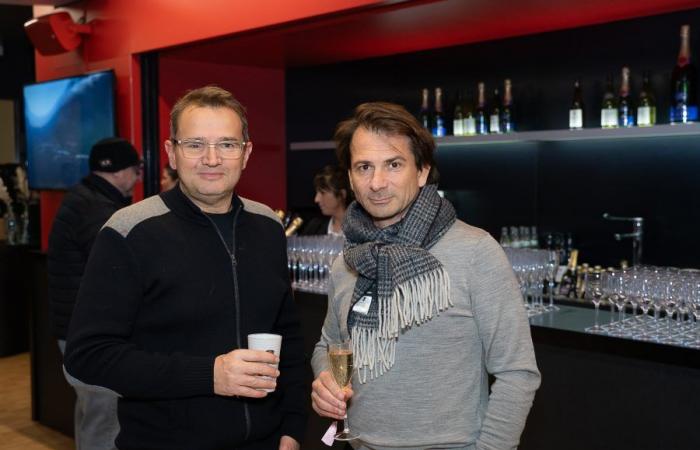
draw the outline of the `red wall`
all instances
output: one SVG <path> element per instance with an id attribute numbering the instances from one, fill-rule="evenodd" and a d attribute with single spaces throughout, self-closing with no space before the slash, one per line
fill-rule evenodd
<path id="1" fill-rule="evenodd" d="M 85 0 L 60 9 L 69 11 L 76 21 L 85 13 L 87 20 L 94 25 L 94 31 L 79 50 L 60 55 L 47 57 L 36 53 L 36 80 L 42 81 L 112 68 L 116 73 L 117 89 L 117 111 L 119 135 L 132 141 L 138 149 L 142 149 L 140 82 L 138 53 L 171 47 L 182 44 L 276 25 L 291 21 L 384 3 L 378 0 L 296 0 L 292 2 L 285 0 L 210 0 L 199 2 L 158 0 L 138 1 Z M 240 194 L 264 201 L 274 207 L 284 207 L 285 203 L 284 80 L 282 71 L 237 68 L 227 66 L 217 67 L 223 71 L 202 71 L 201 66 L 183 63 L 176 71 L 162 71 L 163 93 L 160 105 L 170 105 L 182 90 L 213 82 L 229 88 L 250 108 L 255 154 L 240 186 Z M 46 251 L 49 231 L 62 197 L 61 193 L 41 192 L 41 246 Z M 141 199 L 144 191 L 138 187 L 134 198 Z M 41 7 L 40 14 L 48 13 L 47 7 Z"/>

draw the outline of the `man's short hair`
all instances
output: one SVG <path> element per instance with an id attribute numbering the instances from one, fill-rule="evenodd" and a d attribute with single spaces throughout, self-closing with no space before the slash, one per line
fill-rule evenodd
<path id="1" fill-rule="evenodd" d="M 249 137 L 248 130 L 248 121 L 245 107 L 228 91 L 217 86 L 210 85 L 189 91 L 175 103 L 170 114 L 170 134 L 171 138 L 177 137 L 179 121 L 181 115 L 186 108 L 193 107 L 228 108 L 235 112 L 239 117 L 242 123 L 243 140 L 248 141 Z"/>
<path id="2" fill-rule="evenodd" d="M 384 102 L 370 102 L 361 104 L 356 108 L 352 117 L 342 122 L 337 126 L 334 138 L 336 145 L 336 153 L 341 167 L 345 170 L 350 169 L 351 157 L 350 145 L 354 133 L 359 127 L 363 127 L 372 132 L 398 136 L 406 136 L 410 142 L 410 147 L 415 159 L 417 168 L 421 170 L 426 165 L 431 166 L 427 184 L 434 184 L 438 182 L 439 176 L 434 158 L 435 142 L 431 134 L 418 122 L 416 118 L 400 105 Z"/>

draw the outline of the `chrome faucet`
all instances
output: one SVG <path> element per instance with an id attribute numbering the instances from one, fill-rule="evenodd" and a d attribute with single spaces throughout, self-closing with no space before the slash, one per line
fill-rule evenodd
<path id="1" fill-rule="evenodd" d="M 602 217 L 607 220 L 616 221 L 631 221 L 633 224 L 633 231 L 630 233 L 615 233 L 614 238 L 619 241 L 623 239 L 630 238 L 632 239 L 633 254 L 632 257 L 632 265 L 635 266 L 641 264 L 642 258 L 643 227 L 644 219 L 643 217 L 623 217 L 613 216 L 605 212 Z"/>

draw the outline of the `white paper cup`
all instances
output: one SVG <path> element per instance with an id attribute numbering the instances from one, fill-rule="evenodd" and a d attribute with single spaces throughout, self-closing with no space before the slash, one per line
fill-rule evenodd
<path id="1" fill-rule="evenodd" d="M 254 350 L 260 350 L 275 354 L 279 358 L 280 356 L 282 337 L 281 335 L 264 333 L 257 333 L 247 335 L 248 341 L 248 348 Z M 266 392 L 273 392 L 275 389 L 260 389 Z M 277 369 L 278 364 L 269 364 Z M 271 377 L 263 377 L 268 379 Z"/>

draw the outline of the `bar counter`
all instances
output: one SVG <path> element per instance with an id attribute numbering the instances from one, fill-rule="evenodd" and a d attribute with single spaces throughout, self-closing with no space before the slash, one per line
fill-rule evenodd
<path id="1" fill-rule="evenodd" d="M 593 324 L 594 310 L 581 306 L 559 305 L 562 310 L 533 317 L 531 322 L 537 360 L 542 376 L 542 384 L 538 392 L 523 435 L 520 450 L 582 450 L 603 449 L 696 450 L 700 448 L 700 434 L 695 432 L 700 414 L 700 351 L 691 349 L 585 333 L 584 329 Z M 46 296 L 46 256 L 38 253 L 33 255 L 31 272 L 32 276 L 32 402 L 33 418 L 43 424 L 71 435 L 72 429 L 73 392 L 64 381 L 60 368 L 60 354 L 48 328 L 48 304 Z M 299 310 L 305 342 L 305 352 L 309 361 L 325 317 L 327 302 L 325 295 L 296 292 L 295 297 Z M 310 416 L 304 450 L 327 449 L 319 440 L 329 423 L 312 413 L 309 401 Z M 608 311 L 600 311 L 600 323 L 609 321 Z M 308 383 L 312 381 L 313 375 L 308 364 Z M 345 448 L 341 443 L 332 448 Z"/>
<path id="2" fill-rule="evenodd" d="M 700 434 L 694 432 L 700 413 L 700 351 L 692 349 L 586 333 L 584 329 L 594 324 L 594 311 L 584 306 L 558 305 L 561 310 L 532 317 L 530 322 L 538 365 L 542 375 L 542 384 L 537 393 L 519 448 L 523 450 L 582 450 L 603 449 L 696 450 L 700 448 Z M 307 355 L 309 359 L 320 333 L 327 305 L 324 295 L 296 292 L 295 296 L 301 316 Z M 328 422 L 315 416 L 312 411 L 304 449 L 325 449 L 319 439 Z M 609 322 L 610 312 L 600 310 L 600 324 Z"/>

